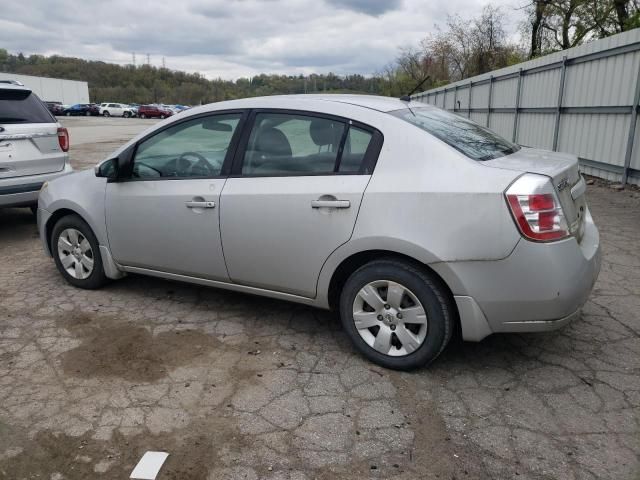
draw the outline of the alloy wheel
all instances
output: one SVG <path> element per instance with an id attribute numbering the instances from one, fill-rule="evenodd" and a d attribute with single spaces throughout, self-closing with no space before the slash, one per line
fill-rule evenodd
<path id="1" fill-rule="evenodd" d="M 80 231 L 74 228 L 67 228 L 61 232 L 58 238 L 57 246 L 58 256 L 62 266 L 71 277 L 78 279 L 86 279 L 91 275 L 94 265 L 94 255 L 90 243 Z"/>
<path id="2" fill-rule="evenodd" d="M 369 283 L 360 289 L 353 302 L 353 320 L 358 333 L 367 344 L 380 353 L 391 356 L 403 356 L 411 354 L 422 345 L 427 335 L 428 322 L 426 312 L 422 304 L 413 292 L 399 283 L 387 280 L 380 280 Z"/>

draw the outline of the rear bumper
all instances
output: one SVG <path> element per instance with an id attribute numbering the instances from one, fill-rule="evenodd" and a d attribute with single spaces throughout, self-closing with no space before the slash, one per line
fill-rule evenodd
<path id="1" fill-rule="evenodd" d="M 43 183 L 72 172 L 73 170 L 67 161 L 63 170 L 56 172 L 44 174 L 0 179 L 0 208 L 7 207 L 35 206 L 38 201 L 38 195 Z"/>
<path id="2" fill-rule="evenodd" d="M 584 235 L 580 243 L 573 238 L 551 243 L 538 243 L 521 240 L 509 257 L 499 261 L 449 262 L 443 276 L 452 290 L 459 310 L 464 339 L 478 341 L 491 333 L 504 332 L 536 332 L 552 330 L 562 327 L 576 317 L 589 296 L 600 270 L 601 257 L 598 232 L 587 210 Z"/>

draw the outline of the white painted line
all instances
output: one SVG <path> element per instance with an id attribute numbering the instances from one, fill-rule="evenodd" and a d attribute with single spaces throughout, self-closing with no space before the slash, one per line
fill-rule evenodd
<path id="1" fill-rule="evenodd" d="M 130 479 L 143 480 L 155 480 L 164 462 L 169 454 L 165 452 L 158 452 L 148 451 L 142 457 L 130 475 Z"/>

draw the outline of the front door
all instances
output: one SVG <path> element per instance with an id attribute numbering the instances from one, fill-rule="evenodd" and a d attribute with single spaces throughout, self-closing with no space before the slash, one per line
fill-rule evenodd
<path id="1" fill-rule="evenodd" d="M 106 194 L 106 219 L 110 249 L 115 260 L 122 265 L 217 280 L 227 280 L 228 278 L 221 246 L 219 224 L 220 194 L 224 185 L 223 166 L 225 159 L 232 156 L 242 113 L 226 113 L 199 117 L 174 124 L 143 140 L 136 148 L 133 158 L 131 178 L 120 182 L 108 183 Z"/>
<path id="2" fill-rule="evenodd" d="M 230 278 L 237 283 L 310 297 L 315 297 L 318 274 L 331 252 L 351 238 L 361 200 L 369 179 L 379 148 L 368 148 L 377 132 L 355 125 L 347 120 L 306 113 L 267 111 L 253 114 L 251 133 L 246 136 L 234 166 L 234 174 L 227 180 L 221 198 L 221 221 L 222 241 Z"/>

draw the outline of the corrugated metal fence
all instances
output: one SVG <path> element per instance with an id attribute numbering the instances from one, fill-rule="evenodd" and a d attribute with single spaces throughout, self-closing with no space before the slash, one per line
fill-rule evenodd
<path id="1" fill-rule="evenodd" d="M 574 153 L 580 157 L 581 167 L 585 173 L 610 180 L 640 184 L 640 128 L 636 128 L 640 97 L 640 28 L 577 47 L 457 82 L 414 95 L 413 99 L 441 107 L 465 116 L 522 145 Z"/>

